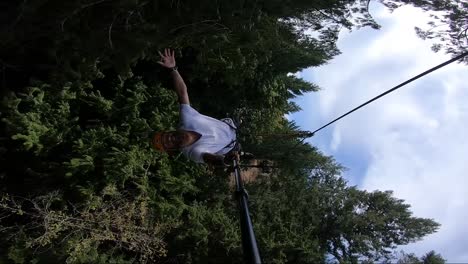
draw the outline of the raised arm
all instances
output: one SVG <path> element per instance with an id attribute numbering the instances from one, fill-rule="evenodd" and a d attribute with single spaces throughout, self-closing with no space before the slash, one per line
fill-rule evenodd
<path id="1" fill-rule="evenodd" d="M 161 57 L 161 61 L 157 62 L 162 66 L 167 68 L 172 69 L 171 73 L 172 79 L 173 77 L 174 88 L 178 96 L 179 103 L 182 104 L 190 104 L 186 85 L 183 79 L 177 69 L 175 59 L 174 52 L 169 49 L 165 49 L 164 54 L 164 55 L 160 52 L 158 51 Z"/>

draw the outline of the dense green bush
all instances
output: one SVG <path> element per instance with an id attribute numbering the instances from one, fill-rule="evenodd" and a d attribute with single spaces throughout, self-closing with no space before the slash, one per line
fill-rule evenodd
<path id="1" fill-rule="evenodd" d="M 367 193 L 348 186 L 341 177 L 342 167 L 310 145 L 291 139 L 269 137 L 264 134 L 297 132 L 298 128 L 283 117 L 300 108 L 289 100 L 304 93 L 318 90 L 317 86 L 287 74 L 309 67 L 321 65 L 340 52 L 335 48 L 339 27 L 377 26 L 368 13 L 364 2 L 338 0 L 323 2 L 297 1 L 94 1 L 33 0 L 14 3 L 2 3 L 0 61 L 2 68 L 2 93 L 0 143 L 0 190 L 2 194 L 0 218 L 0 262 L 31 263 L 130 263 L 138 262 L 201 263 L 242 263 L 242 251 L 236 204 L 232 196 L 227 171 L 220 169 L 213 171 L 202 165 L 196 165 L 179 155 L 171 156 L 152 150 L 149 141 L 152 131 L 176 129 L 178 121 L 178 105 L 167 74 L 157 63 L 157 50 L 166 47 L 175 48 L 179 68 L 188 85 L 192 104 L 201 112 L 218 118 L 239 114 L 244 118 L 240 137 L 245 148 L 273 162 L 277 168 L 269 175 L 250 185 L 253 222 L 263 258 L 267 263 L 324 263 L 330 255 L 343 262 L 357 261 L 360 257 L 375 259 L 388 256 L 388 251 L 398 245 L 408 243 L 436 230 L 437 224 L 431 220 L 412 217 L 407 205 L 387 192 Z M 312 28 L 316 35 L 305 35 L 305 28 Z M 379 228 L 368 233 L 370 223 Z M 358 237 L 352 226 L 357 226 L 361 232 Z M 399 224 L 384 229 L 392 221 Z"/>

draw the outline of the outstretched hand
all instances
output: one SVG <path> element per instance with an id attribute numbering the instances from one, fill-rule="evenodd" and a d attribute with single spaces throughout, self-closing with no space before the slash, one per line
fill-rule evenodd
<path id="1" fill-rule="evenodd" d="M 174 54 L 174 50 L 170 51 L 172 50 L 166 48 L 164 51 L 164 56 L 159 50 L 158 52 L 161 57 L 161 61 L 158 61 L 158 63 L 164 67 L 168 68 L 172 68 L 176 66 L 175 58 Z"/>

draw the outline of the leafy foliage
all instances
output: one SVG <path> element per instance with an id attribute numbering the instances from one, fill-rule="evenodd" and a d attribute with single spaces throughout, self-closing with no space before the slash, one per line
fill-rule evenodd
<path id="1" fill-rule="evenodd" d="M 69 211 L 58 205 L 63 201 L 57 192 L 37 197 L 32 200 L 8 196 L 3 197 L 0 206 L 9 216 L 23 216 L 29 218 L 28 222 L 20 228 L 10 227 L 8 231 L 16 236 L 12 239 L 15 244 L 9 248 L 9 258 L 17 263 L 26 261 L 30 257 L 27 250 L 31 249 L 36 250 L 50 247 L 56 250 L 33 254 L 32 260 L 45 261 L 49 258 L 59 260 L 63 258 L 63 252 L 67 257 L 63 260 L 68 263 L 106 263 L 112 260 L 111 253 L 119 249 L 127 252 L 126 256 L 120 255 L 119 260 L 125 260 L 129 263 L 137 256 L 139 261 L 153 260 L 166 256 L 165 244 L 163 238 L 176 224 L 162 223 L 155 222 L 154 212 L 148 207 L 148 198 L 140 197 L 135 202 L 130 200 L 109 187 L 105 190 L 103 195 L 89 198 L 88 203 L 80 208 L 74 207 Z"/>
<path id="2" fill-rule="evenodd" d="M 176 48 L 179 69 L 188 84 L 191 101 L 200 112 L 219 118 L 227 114 L 243 116 L 241 139 L 245 148 L 276 164 L 275 172 L 250 185 L 253 220 L 262 255 L 267 263 L 325 263 L 330 255 L 343 262 L 353 262 L 364 256 L 374 259 L 383 257 L 397 245 L 409 243 L 435 231 L 438 225 L 432 220 L 413 217 L 407 205 L 387 192 L 365 192 L 349 186 L 341 177 L 343 168 L 311 146 L 291 137 L 269 137 L 264 135 L 298 133 L 298 127 L 286 120 L 283 115 L 301 110 L 289 100 L 320 88 L 290 74 L 308 67 L 320 66 L 339 53 L 336 42 L 340 28 L 378 27 L 367 11 L 367 1 L 337 0 L 323 2 L 285 1 L 82 1 L 31 0 L 1 4 L 0 31 L 3 37 L 0 50 L 2 96 L 0 142 L 1 180 L 0 242 L 2 253 L 0 262 L 31 263 L 132 263 L 136 262 L 217 263 L 240 263 L 242 254 L 236 205 L 231 196 L 227 170 L 212 171 L 189 162 L 182 156 L 169 156 L 151 149 L 149 139 L 153 131 L 175 129 L 178 121 L 178 105 L 166 72 L 157 65 L 157 49 L 165 47 Z M 312 28 L 316 34 L 306 34 L 307 28 Z"/>
<path id="3" fill-rule="evenodd" d="M 444 48 L 446 52 L 455 56 L 460 55 L 468 50 L 468 2 L 461 0 L 435 0 L 413 1 L 387 0 L 382 0 L 381 2 L 393 10 L 403 5 L 410 4 L 423 10 L 430 13 L 432 20 L 427 23 L 428 28 L 424 29 L 420 27 L 416 27 L 415 30 L 418 36 L 423 39 L 434 39 L 438 41 L 431 48 L 436 52 Z M 468 59 L 465 57 L 463 61 L 468 64 Z"/>
<path id="4" fill-rule="evenodd" d="M 332 254 L 337 261 L 345 263 L 350 262 L 355 263 L 363 257 L 374 261 L 393 258 L 392 251 L 398 245 L 402 245 L 419 240 L 424 234 L 433 233 L 439 225 L 431 220 L 412 217 L 408 205 L 401 200 L 393 197 L 391 191 L 384 192 L 380 191 L 370 192 L 359 190 L 355 187 L 347 186 L 345 181 L 339 175 L 342 168 L 329 158 L 319 162 L 311 173 L 304 173 L 302 177 L 297 174 L 282 173 L 271 177 L 266 180 L 254 183 L 250 188 L 256 191 L 252 210 L 256 223 L 263 223 L 255 226 L 263 248 L 271 249 L 265 255 L 266 261 L 313 263 L 323 260 L 326 254 Z M 288 259 L 294 256 L 294 260 Z"/>
<path id="5" fill-rule="evenodd" d="M 431 250 L 419 258 L 413 253 L 408 254 L 403 252 L 401 252 L 400 256 L 398 259 L 397 263 L 400 264 L 445 264 L 446 262 L 444 258 L 439 254 L 438 254 L 433 250 Z"/>

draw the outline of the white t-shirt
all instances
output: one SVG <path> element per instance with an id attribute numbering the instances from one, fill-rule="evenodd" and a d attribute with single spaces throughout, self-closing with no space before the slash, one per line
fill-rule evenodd
<path id="1" fill-rule="evenodd" d="M 231 119 L 223 119 L 233 126 L 232 128 L 224 122 L 201 114 L 197 111 L 187 104 L 180 104 L 180 124 L 179 128 L 183 130 L 198 132 L 201 136 L 195 143 L 182 149 L 182 153 L 188 158 L 198 163 L 205 163 L 202 156 L 204 153 L 219 154 L 225 154 L 231 150 L 234 146 L 233 140 L 236 139 L 235 127 Z"/>

